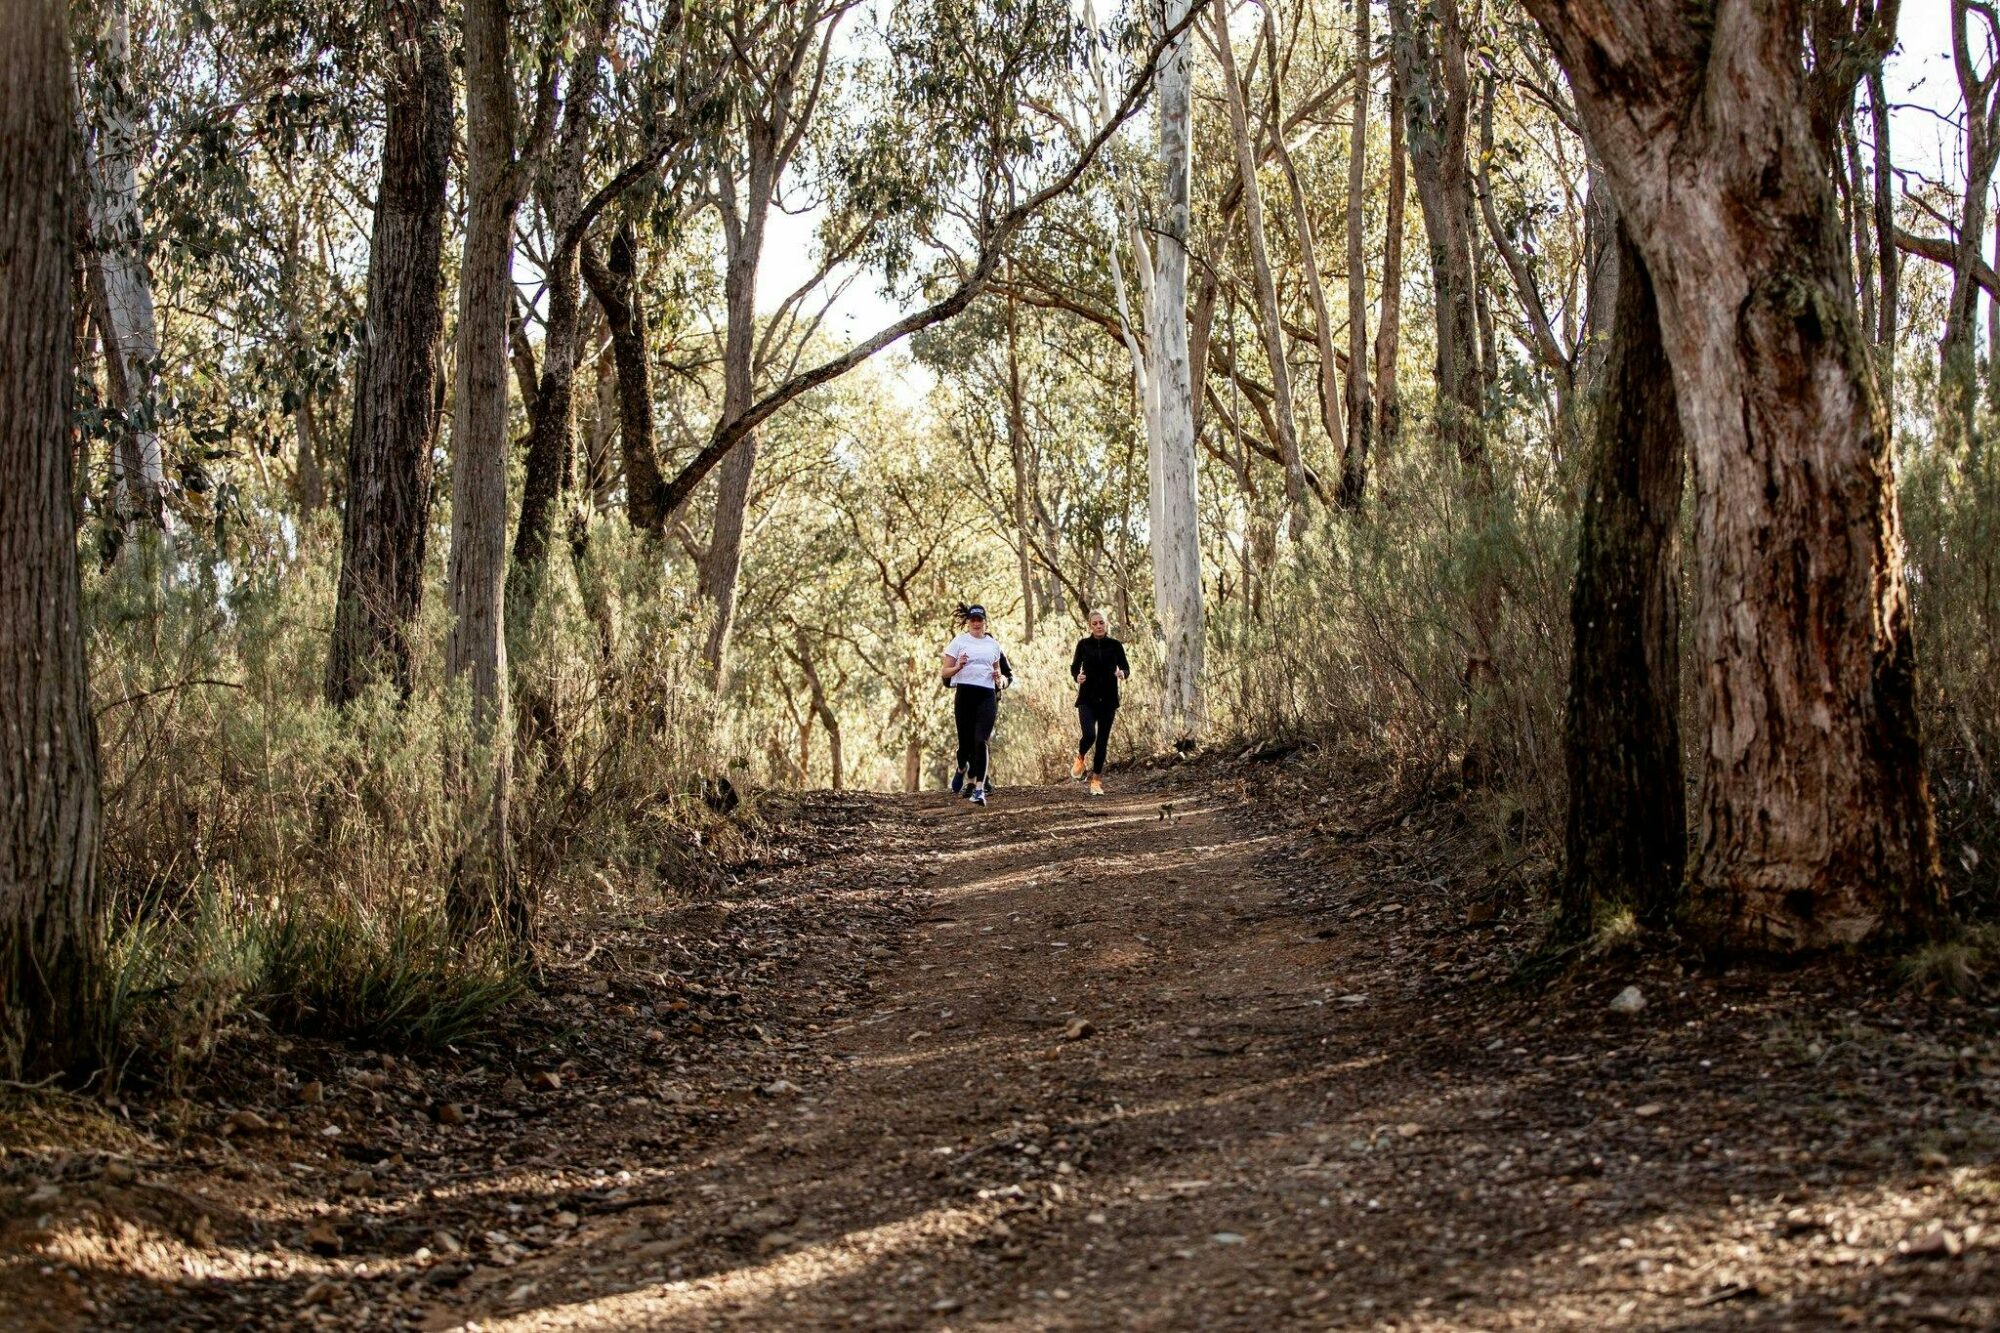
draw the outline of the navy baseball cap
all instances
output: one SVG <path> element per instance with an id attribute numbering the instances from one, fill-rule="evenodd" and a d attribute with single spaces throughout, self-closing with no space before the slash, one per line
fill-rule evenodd
<path id="1" fill-rule="evenodd" d="M 985 608 L 981 605 L 975 604 L 967 608 L 966 615 L 968 619 L 984 619 L 988 617 Z"/>

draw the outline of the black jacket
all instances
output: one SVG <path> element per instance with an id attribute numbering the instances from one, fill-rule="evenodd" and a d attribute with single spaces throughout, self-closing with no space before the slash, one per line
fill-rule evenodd
<path id="1" fill-rule="evenodd" d="M 1079 687 L 1076 703 L 1117 706 L 1119 701 L 1118 669 L 1130 670 L 1122 643 L 1108 636 L 1101 639 L 1087 635 L 1076 644 L 1070 669 L 1073 680 L 1082 672 L 1086 678 Z"/>

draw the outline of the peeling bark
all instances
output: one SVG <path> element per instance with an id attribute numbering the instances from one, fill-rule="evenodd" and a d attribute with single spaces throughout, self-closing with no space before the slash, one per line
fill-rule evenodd
<path id="1" fill-rule="evenodd" d="M 1928 929 L 1943 915 L 1943 894 L 1919 735 L 1910 613 L 1886 417 L 1844 272 L 1831 169 L 1808 114 L 1798 10 L 1727 0 L 1700 24 L 1675 0 L 1529 0 L 1575 88 L 1581 117 L 1652 280 L 1694 472 L 1698 602 L 1694 643 L 1703 674 L 1696 746 L 1703 768 L 1685 924 L 1694 937 L 1720 950 L 1791 953 Z"/>

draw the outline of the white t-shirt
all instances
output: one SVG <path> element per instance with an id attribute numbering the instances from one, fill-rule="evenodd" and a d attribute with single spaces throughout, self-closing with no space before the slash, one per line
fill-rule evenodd
<path id="1" fill-rule="evenodd" d="M 995 637 L 989 634 L 978 637 L 962 632 L 945 649 L 946 654 L 960 661 L 961 665 L 950 681 L 950 685 L 973 685 L 989 688 L 995 688 L 994 671 L 1003 655 Z"/>

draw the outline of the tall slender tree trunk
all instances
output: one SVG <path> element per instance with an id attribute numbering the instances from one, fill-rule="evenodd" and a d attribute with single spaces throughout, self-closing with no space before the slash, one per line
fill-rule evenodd
<path id="1" fill-rule="evenodd" d="M 1364 202 L 1369 99 L 1370 19 L 1371 0 L 1355 0 L 1355 80 L 1348 166 L 1346 257 L 1348 272 L 1348 401 L 1347 430 L 1338 495 L 1342 507 L 1358 508 L 1365 493 L 1368 457 L 1373 435 L 1373 415 L 1367 371 L 1367 318 Z"/>
<path id="2" fill-rule="evenodd" d="M 1187 251 L 1191 182 L 1191 75 L 1185 29 L 1161 56 L 1157 76 L 1158 159 L 1164 176 L 1155 227 L 1152 297 L 1148 303 L 1148 383 L 1156 402 L 1156 433 L 1149 441 L 1149 488 L 1155 603 L 1163 637 L 1162 725 L 1169 739 L 1198 736 L 1206 723 L 1203 702 L 1204 617 L 1198 518 L 1198 471 L 1187 333 Z M 1156 32 L 1170 31 L 1187 16 L 1192 0 L 1161 0 Z"/>
<path id="3" fill-rule="evenodd" d="M 1868 175 L 1862 161 L 1854 106 L 1850 97 L 1846 113 L 1838 127 L 1838 137 L 1844 151 L 1847 192 L 1847 208 L 1844 222 L 1848 240 L 1847 251 L 1855 263 L 1855 284 L 1859 295 L 1862 326 L 1865 336 L 1872 337 L 1879 320 L 1876 309 L 1878 294 L 1874 278 L 1874 255 Z"/>
<path id="4" fill-rule="evenodd" d="M 1299 535 L 1306 517 L 1307 487 L 1298 437 L 1282 320 L 1267 243 L 1256 152 L 1250 141 L 1245 90 L 1239 80 L 1227 20 L 1227 0 L 1211 0 L 1215 41 L 1228 112 L 1238 174 L 1244 197 L 1245 233 L 1251 260 L 1259 329 L 1272 379 L 1276 440 L 1286 477 L 1286 494 L 1294 537 Z"/>
<path id="5" fill-rule="evenodd" d="M 581 32 L 565 84 L 562 123 L 540 175 L 539 199 L 553 239 L 544 281 L 549 301 L 534 414 L 531 419 L 521 502 L 509 579 L 509 623 L 517 635 L 525 631 L 538 599 L 557 509 L 575 484 L 575 381 L 581 341 L 582 294 L 579 267 L 580 234 L 575 234 L 583 206 L 583 179 L 598 95 L 605 42 L 615 15 L 615 0 L 596 0 Z"/>
<path id="6" fill-rule="evenodd" d="M 1485 373 L 1482 362 L 1478 286 L 1472 225 L 1474 200 L 1467 150 L 1471 101 L 1464 34 L 1458 0 L 1438 0 L 1420 16 L 1412 14 L 1411 0 L 1390 0 L 1394 57 L 1401 84 L 1410 164 L 1428 241 L 1435 309 L 1435 427 L 1441 443 L 1458 462 L 1467 521 L 1476 547 L 1493 522 L 1493 479 L 1482 423 Z M 1489 734 L 1498 681 L 1494 655 L 1502 592 L 1491 552 L 1475 554 L 1466 607 L 1467 659 L 1464 674 L 1467 708 L 1461 770 L 1467 783 L 1480 784 L 1493 779 Z"/>
<path id="7" fill-rule="evenodd" d="M 1585 314 L 1580 376 L 1586 394 L 1595 394 L 1602 386 L 1617 331 L 1618 285 L 1621 268 L 1616 209 L 1594 152 L 1586 144 L 1587 170 L 1587 193 L 1584 208 L 1585 230 Z"/>
<path id="8" fill-rule="evenodd" d="M 328 702 L 344 705 L 381 672 L 407 697 L 413 684 L 409 629 L 421 611 L 433 480 L 432 456 L 441 409 L 442 253 L 454 110 L 441 0 L 394 0 L 383 9 L 389 50 L 385 88 L 387 120 L 369 257 L 366 321 L 349 432 L 341 562 L 325 686 Z"/>
<path id="9" fill-rule="evenodd" d="M 292 415 L 294 429 L 295 455 L 293 496 L 301 515 L 314 515 L 328 503 L 324 470 L 321 458 L 320 430 L 313 395 L 307 390 Z"/>
<path id="10" fill-rule="evenodd" d="M 1407 157 L 1404 147 L 1404 111 L 1400 80 L 1392 72 L 1387 110 L 1389 127 L 1387 195 L 1385 205 L 1381 311 L 1374 344 L 1375 448 L 1384 453 L 1394 450 L 1400 434 L 1401 412 L 1397 370 L 1399 354 L 1403 269 L 1403 239 L 1407 190 Z"/>
<path id="11" fill-rule="evenodd" d="M 1940 348 L 1941 362 L 1940 389 L 1954 444 L 1965 449 L 1978 443 L 1977 319 L 1981 292 L 1976 274 L 1982 259 L 1992 178 L 2000 159 L 2000 105 L 1996 105 L 1994 86 L 2000 79 L 2000 64 L 1980 74 L 1969 20 L 1974 0 L 1950 0 L 1950 17 L 1953 57 L 1963 105 L 1962 132 L 1966 176 L 1960 202 L 1952 280 Z"/>
<path id="12" fill-rule="evenodd" d="M 595 326 L 585 343 L 595 342 L 595 382 L 591 390 L 588 426 L 582 437 L 583 474 L 580 481 L 581 490 L 588 495 L 592 512 L 598 514 L 608 512 L 615 502 L 615 490 L 620 474 L 614 455 L 614 444 L 617 435 L 619 406 L 617 376 L 608 324 L 594 321 Z"/>
<path id="13" fill-rule="evenodd" d="M 1687 846 L 1679 725 L 1678 535 L 1685 463 L 1678 408 L 1649 275 L 1635 247 L 1613 219 L 1616 309 L 1608 322 L 1602 389 L 1571 604 L 1572 654 L 1565 732 L 1569 798 L 1557 934 L 1570 939 L 1583 939 L 1612 911 L 1624 907 L 1650 927 L 1669 924 L 1678 906 Z"/>
<path id="14" fill-rule="evenodd" d="M 1318 260 L 1316 243 L 1301 177 L 1285 139 L 1280 87 L 1282 80 L 1274 74 L 1269 83 L 1269 115 L 1272 128 L 1271 149 L 1286 180 L 1303 275 L 1314 318 L 1314 333 L 1319 356 L 1318 391 L 1322 428 L 1342 457 L 1343 477 L 1352 434 L 1351 395 L 1359 375 L 1365 392 L 1366 365 L 1349 359 L 1347 402 L 1343 403 L 1329 304 Z M 1271 69 L 1277 71 L 1280 61 L 1275 12 L 1267 6 L 1261 28 Z M 1196 357 L 1194 383 L 1205 383 L 1205 364 Z"/>
<path id="15" fill-rule="evenodd" d="M 1900 291 L 1900 252 L 1896 244 L 1895 206 L 1896 190 L 1892 168 L 1889 109 L 1883 84 L 1881 65 L 1878 61 L 1867 74 L 1873 133 L 1873 202 L 1880 295 L 1877 304 L 1877 326 L 1871 332 L 1874 339 L 1880 383 L 1894 391 L 1894 361 Z M 1889 425 L 1893 432 L 1893 413 Z"/>
<path id="16" fill-rule="evenodd" d="M 1844 272 L 1830 167 L 1807 116 L 1799 9 L 1725 0 L 1699 21 L 1677 0 L 1528 0 L 1567 73 L 1623 217 L 1654 281 L 1664 342 L 1694 463 L 1698 609 L 1694 652 L 1704 668 L 1698 752 L 1704 765 L 1685 924 L 1697 939 L 1726 950 L 1793 952 L 1851 943 L 1879 932 L 1923 930 L 1942 915 L 1942 889 L 1920 745 L 1909 607 L 1886 417 Z"/>
<path id="17" fill-rule="evenodd" d="M 0 8 L 0 477 L 0 690 L 0 1067 L 11 1079 L 91 1072 L 105 1055 L 104 904 L 95 875 L 100 831 L 96 737 L 89 697 L 71 492 L 71 151 L 73 126 L 68 7 L 56 0 L 11 0 Z"/>
<path id="18" fill-rule="evenodd" d="M 1988 334 L 1987 341 L 1988 355 L 1986 385 L 1988 411 L 2000 412 L 2000 299 L 1988 293 L 1987 308 Z M 1993 225 L 1993 263 L 2000 266 L 2000 216 L 1996 216 Z"/>
<path id="19" fill-rule="evenodd" d="M 88 107 L 91 134 L 84 151 L 92 249 L 90 260 L 100 295 L 99 317 L 105 332 L 111 396 L 124 420 L 112 458 L 117 516 L 128 532 L 138 523 L 164 530 L 166 482 L 158 425 L 157 377 L 160 349 L 137 180 L 137 167 L 141 151 L 136 98 L 131 86 L 129 21 L 124 0 L 111 0 L 97 45 L 97 60 L 86 85 L 92 95 Z"/>
<path id="20" fill-rule="evenodd" d="M 756 337 L 756 300 L 759 268 L 775 173 L 776 145 L 762 128 L 752 126 L 742 200 L 724 210 L 726 260 L 724 283 L 726 325 L 723 354 L 723 400 L 720 422 L 725 426 L 741 417 L 753 402 Z M 701 571 L 700 589 L 714 612 L 702 657 L 718 682 L 722 681 L 733 624 L 736 592 L 751 486 L 759 448 L 758 432 L 748 433 L 720 464 L 715 516 L 710 544 Z"/>
<path id="21" fill-rule="evenodd" d="M 447 675 L 471 691 L 473 749 L 459 766 L 469 840 L 454 881 L 454 914 L 462 923 L 491 922 L 519 937 L 529 931 L 532 915 L 514 871 L 509 823 L 513 744 L 504 611 L 507 558 L 508 349 L 514 218 L 521 199 L 522 175 L 515 160 L 509 22 L 505 0 L 465 0 L 464 15 L 466 233 L 460 271 L 456 401 L 453 417 L 453 501 L 449 579 L 452 625 L 447 647 Z"/>
<path id="22" fill-rule="evenodd" d="M 828 735 L 830 763 L 830 786 L 835 791 L 844 789 L 844 762 L 843 735 L 840 720 L 829 699 L 815 660 L 813 644 L 803 626 L 794 625 L 794 656 L 807 681 L 812 712 Z"/>
<path id="23" fill-rule="evenodd" d="M 589 246 L 582 253 L 583 272 L 607 319 L 617 373 L 619 429 L 628 518 L 634 528 L 656 536 L 662 532 L 667 518 L 663 503 L 664 484 L 657 459 L 651 385 L 649 335 L 638 272 L 636 234 L 628 221 L 613 234 L 607 262 L 601 262 Z"/>
<path id="24" fill-rule="evenodd" d="M 1023 611 L 1023 643 L 1032 643 L 1036 631 L 1036 612 L 1029 516 L 1029 491 L 1031 480 L 1019 358 L 1016 302 L 1010 294 L 1006 299 L 1008 398 L 1008 444 L 1013 481 L 1012 516 Z"/>

